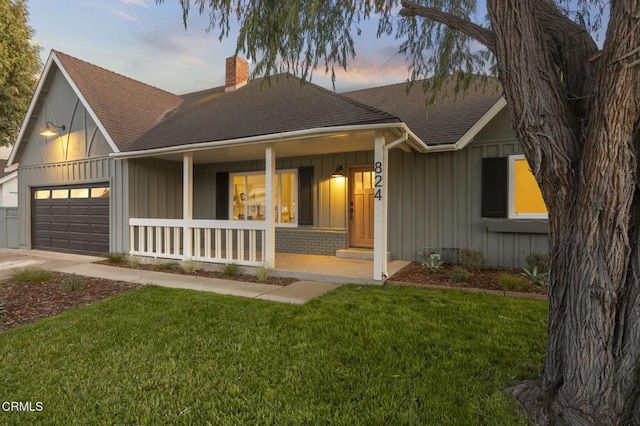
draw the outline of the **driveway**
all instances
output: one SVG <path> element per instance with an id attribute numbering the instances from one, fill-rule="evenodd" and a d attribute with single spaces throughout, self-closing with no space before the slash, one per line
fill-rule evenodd
<path id="1" fill-rule="evenodd" d="M 55 269 L 93 262 L 100 259 L 96 257 L 72 254 L 50 252 L 35 250 L 12 249 L 0 248 L 0 281 L 9 277 L 13 269 L 34 266 L 50 270 Z"/>

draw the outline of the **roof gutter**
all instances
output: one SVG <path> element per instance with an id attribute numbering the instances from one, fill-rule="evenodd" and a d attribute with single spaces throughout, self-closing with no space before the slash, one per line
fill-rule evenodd
<path id="1" fill-rule="evenodd" d="M 395 123 L 386 123 L 363 125 L 355 125 L 331 127 L 307 129 L 296 131 L 255 136 L 237 139 L 189 144 L 153 149 L 125 152 L 119 152 L 108 154 L 111 157 L 122 159 L 145 157 L 156 155 L 171 154 L 200 151 L 209 149 L 236 146 L 250 145 L 297 139 L 304 139 L 338 133 L 355 132 L 359 131 L 394 130 L 398 130 L 404 133 L 410 132 L 404 123 L 397 122 Z M 412 133 L 409 133 L 419 141 L 415 145 L 425 144 Z"/>

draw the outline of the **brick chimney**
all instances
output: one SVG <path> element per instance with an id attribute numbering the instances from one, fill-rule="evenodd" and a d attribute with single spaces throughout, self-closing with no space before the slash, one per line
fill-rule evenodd
<path id="1" fill-rule="evenodd" d="M 249 75 L 249 65 L 246 60 L 238 56 L 233 56 L 226 59 L 225 88 L 225 92 L 234 91 L 248 83 Z"/>

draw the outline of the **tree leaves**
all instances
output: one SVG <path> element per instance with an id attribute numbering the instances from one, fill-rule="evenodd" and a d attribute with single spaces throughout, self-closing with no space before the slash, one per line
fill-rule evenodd
<path id="1" fill-rule="evenodd" d="M 30 41 L 34 31 L 27 25 L 28 12 L 25 0 L 0 0 L 0 147 L 12 144 L 17 136 L 35 86 L 41 66 L 39 58 L 40 47 Z"/>

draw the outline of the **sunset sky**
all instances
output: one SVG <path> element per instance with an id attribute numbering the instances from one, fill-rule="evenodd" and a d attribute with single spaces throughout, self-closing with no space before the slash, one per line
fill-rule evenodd
<path id="1" fill-rule="evenodd" d="M 199 16 L 195 11 L 191 14 L 186 31 L 182 22 L 182 11 L 177 0 L 166 0 L 163 5 L 156 5 L 153 0 L 28 0 L 30 16 L 29 23 L 35 32 L 33 39 L 42 46 L 41 58 L 44 64 L 52 48 L 100 66 L 177 94 L 224 85 L 224 59 L 234 53 L 235 35 L 219 43 L 216 32 L 206 33 L 208 18 Z M 400 42 L 392 37 L 377 40 L 375 35 L 377 19 L 367 24 L 364 33 L 357 41 L 357 56 L 348 73 L 339 73 L 335 87 L 338 92 L 405 81 L 408 77 L 407 64 L 402 56 L 396 54 Z M 330 78 L 321 70 L 316 72 L 312 82 L 331 89 Z"/>

